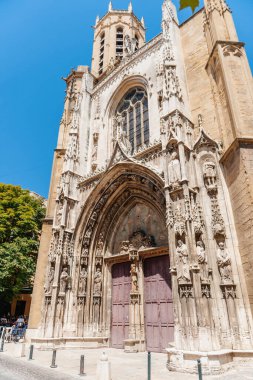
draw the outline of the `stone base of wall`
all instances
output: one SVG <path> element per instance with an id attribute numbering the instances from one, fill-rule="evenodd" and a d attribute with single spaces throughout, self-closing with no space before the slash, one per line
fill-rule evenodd
<path id="1" fill-rule="evenodd" d="M 56 349 L 67 350 L 89 348 L 100 348 L 109 346 L 109 339 L 106 337 L 70 337 L 66 338 L 26 338 L 26 342 L 34 345 L 36 349 L 43 350 L 49 350 Z"/>
<path id="2" fill-rule="evenodd" d="M 173 348 L 169 348 L 166 350 L 168 355 L 167 368 L 171 371 L 190 373 L 198 373 L 197 360 L 200 359 L 201 361 L 203 374 L 208 375 L 215 375 L 223 373 L 227 370 L 236 362 L 249 360 L 253 358 L 253 351 L 235 350 L 221 350 L 219 351 L 207 352 L 189 351 L 177 350 Z"/>
<path id="3" fill-rule="evenodd" d="M 126 339 L 128 340 L 124 340 L 124 352 L 129 353 L 134 353 L 141 352 L 145 351 L 145 342 L 144 340 L 130 339 Z"/>

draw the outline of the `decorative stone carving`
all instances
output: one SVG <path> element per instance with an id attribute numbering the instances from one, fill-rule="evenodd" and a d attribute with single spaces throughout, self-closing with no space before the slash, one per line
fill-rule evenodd
<path id="1" fill-rule="evenodd" d="M 239 46 L 235 44 L 223 44 L 222 47 L 223 51 L 223 55 L 226 57 L 230 56 L 231 55 L 236 57 L 240 57 L 243 56 L 242 49 L 241 51 L 241 46 Z"/>
<path id="2" fill-rule="evenodd" d="M 230 11 L 230 10 L 225 0 L 209 0 L 207 3 L 206 7 L 207 13 L 211 13 L 215 10 L 216 10 L 222 15 L 226 10 Z"/>
<path id="3" fill-rule="evenodd" d="M 182 210 L 180 206 L 181 205 L 177 205 L 176 210 L 175 208 L 174 219 L 174 230 L 177 236 L 183 236 L 186 232 L 185 220 L 185 216 L 183 215 Z"/>
<path id="4" fill-rule="evenodd" d="M 233 284 L 233 279 L 232 272 L 230 255 L 226 247 L 225 246 L 224 242 L 220 242 L 218 243 L 217 256 L 217 263 L 221 277 L 221 284 Z"/>
<path id="5" fill-rule="evenodd" d="M 208 192 L 209 193 L 213 193 L 217 192 L 217 179 L 216 166 L 212 161 L 208 160 L 204 163 L 203 168 L 203 176 L 205 185 Z"/>
<path id="6" fill-rule="evenodd" d="M 180 298 L 193 298 L 193 290 L 192 285 L 181 285 L 183 284 L 179 285 L 179 292 Z"/>
<path id="7" fill-rule="evenodd" d="M 130 274 L 131 276 L 131 281 L 132 285 L 131 288 L 131 292 L 134 293 L 138 292 L 139 288 L 138 290 L 138 275 L 136 265 L 134 262 L 133 264 L 131 264 Z"/>
<path id="8" fill-rule="evenodd" d="M 176 188 L 180 187 L 180 183 L 182 179 L 181 168 L 180 162 L 178 158 L 178 155 L 176 151 L 172 152 L 168 166 L 168 171 L 169 183 L 170 185 L 173 189 Z"/>
<path id="9" fill-rule="evenodd" d="M 78 290 L 79 294 L 84 294 L 86 293 L 86 289 L 87 279 L 88 275 L 86 269 L 84 268 L 82 268 L 80 274 L 79 279 L 79 283 Z"/>
<path id="10" fill-rule="evenodd" d="M 129 55 L 135 52 L 136 50 L 137 41 L 136 38 L 132 38 L 132 40 L 129 35 L 125 35 L 124 40 L 125 48 L 127 52 L 128 56 Z"/>
<path id="11" fill-rule="evenodd" d="M 211 201 L 212 217 L 211 223 L 214 236 L 215 237 L 220 235 L 225 237 L 226 235 L 224 221 L 222 215 L 221 217 L 220 209 L 216 195 L 215 195 L 211 197 Z"/>
<path id="12" fill-rule="evenodd" d="M 190 273 L 189 268 L 190 270 L 189 261 L 189 256 L 188 249 L 186 245 L 182 240 L 178 240 L 177 244 L 176 253 L 177 276 L 177 277 L 179 284 L 183 283 L 187 283 L 191 282 Z"/>
<path id="13" fill-rule="evenodd" d="M 164 98 L 169 99 L 172 97 L 176 97 L 181 103 L 183 100 L 182 93 L 179 81 L 179 79 L 176 73 L 176 67 L 175 65 L 165 64 L 165 68 L 164 89 Z"/>
<path id="14" fill-rule="evenodd" d="M 49 271 L 46 281 L 45 287 L 45 291 L 46 295 L 48 295 L 52 293 L 52 289 L 53 283 L 54 278 L 55 270 L 53 266 L 51 266 L 49 270 Z"/>
<path id="15" fill-rule="evenodd" d="M 138 250 L 141 249 L 155 246 L 154 240 L 152 236 L 148 236 L 142 231 L 137 231 L 133 233 L 133 234 L 129 239 L 130 244 L 136 249 Z"/>
<path id="16" fill-rule="evenodd" d="M 67 267 L 64 267 L 61 273 L 60 278 L 60 288 L 59 293 L 61 294 L 65 294 L 66 292 L 68 283 L 70 278 L 68 274 L 68 270 Z"/>
<path id="17" fill-rule="evenodd" d="M 94 295 L 97 296 L 101 296 L 102 286 L 102 276 L 101 269 L 98 267 L 94 276 Z"/>

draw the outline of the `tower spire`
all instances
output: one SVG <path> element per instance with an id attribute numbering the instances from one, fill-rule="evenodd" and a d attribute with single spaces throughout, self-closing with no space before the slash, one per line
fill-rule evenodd
<path id="1" fill-rule="evenodd" d="M 108 12 L 111 12 L 113 10 L 112 5 L 112 1 L 110 1 L 108 7 Z"/>

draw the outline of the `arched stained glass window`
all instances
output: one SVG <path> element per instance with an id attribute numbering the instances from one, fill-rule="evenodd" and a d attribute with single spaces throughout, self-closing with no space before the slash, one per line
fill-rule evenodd
<path id="1" fill-rule="evenodd" d="M 137 150 L 141 146 L 149 143 L 149 127 L 148 104 L 147 93 L 144 88 L 137 87 L 130 89 L 122 99 L 119 104 L 116 111 L 116 118 L 121 117 L 123 131 L 126 132 L 126 135 L 132 146 L 133 151 Z"/>

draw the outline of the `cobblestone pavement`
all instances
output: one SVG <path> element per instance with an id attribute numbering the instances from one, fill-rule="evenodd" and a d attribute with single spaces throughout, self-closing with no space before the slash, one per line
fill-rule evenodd
<path id="1" fill-rule="evenodd" d="M 50 368 L 52 355 L 52 351 L 44 351 L 34 350 L 34 360 L 28 361 L 28 354 L 29 346 L 26 347 L 25 357 L 21 358 L 17 358 L 21 350 L 21 344 L 11 344 L 5 344 L 5 352 L 0 354 L 0 380 L 63 380 L 80 379 L 79 372 L 79 365 L 80 355 L 85 354 L 85 372 L 87 373 L 86 380 L 96 380 L 96 371 L 97 363 L 103 351 L 106 352 L 111 363 L 112 373 L 112 380 L 147 380 L 147 353 L 127 354 L 122 350 L 110 349 L 57 350 L 56 364 L 59 366 L 55 369 Z M 152 380 L 198 380 L 198 375 L 194 375 L 175 373 L 169 372 L 166 368 L 166 354 L 154 354 L 152 356 Z M 203 376 L 203 380 L 253 380 L 253 361 L 249 361 L 233 367 L 229 371 L 222 375 L 216 376 Z"/>

